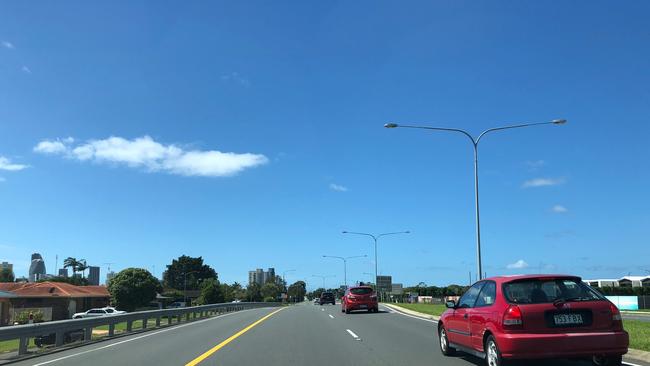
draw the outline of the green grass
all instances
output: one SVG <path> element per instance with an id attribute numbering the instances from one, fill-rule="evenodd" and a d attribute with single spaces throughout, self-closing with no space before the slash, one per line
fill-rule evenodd
<path id="1" fill-rule="evenodd" d="M 127 322 L 115 323 L 115 332 L 117 333 L 126 331 Z M 137 320 L 132 323 L 132 330 L 142 329 L 142 325 L 143 321 L 141 320 Z M 156 319 L 148 319 L 147 323 L 147 327 L 150 328 L 155 327 L 156 323 Z M 98 327 L 92 328 L 98 330 L 104 330 L 109 331 L 109 325 L 104 325 Z M 167 318 L 161 320 L 161 325 L 167 325 Z"/>
<path id="2" fill-rule="evenodd" d="M 14 340 L 0 341 L 0 354 L 13 351 L 17 351 L 19 346 L 19 341 L 20 340 L 16 339 Z M 35 347 L 34 343 L 32 338 L 29 343 L 28 348 Z"/>
<path id="3" fill-rule="evenodd" d="M 414 304 L 402 303 L 397 304 L 391 304 L 407 309 L 431 315 L 440 316 L 446 309 L 445 304 L 426 304 L 420 303 Z"/>
<path id="4" fill-rule="evenodd" d="M 624 325 L 624 329 L 629 333 L 630 339 L 630 348 L 637 349 L 645 351 L 650 351 L 650 322 L 645 322 L 637 320 L 623 320 Z"/>

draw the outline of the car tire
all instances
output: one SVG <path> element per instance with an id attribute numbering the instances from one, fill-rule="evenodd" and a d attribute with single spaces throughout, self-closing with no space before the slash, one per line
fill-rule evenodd
<path id="1" fill-rule="evenodd" d="M 491 334 L 486 340 L 484 346 L 486 357 L 486 366 L 504 366 L 506 363 L 502 357 L 499 349 L 495 339 Z"/>
<path id="2" fill-rule="evenodd" d="M 612 356 L 600 356 L 596 355 L 592 357 L 592 364 L 595 366 L 618 366 L 622 365 L 622 355 Z"/>
<path id="3" fill-rule="evenodd" d="M 345 309 L 345 313 L 348 314 L 350 314 L 350 310 L 349 309 Z"/>
<path id="4" fill-rule="evenodd" d="M 342 313 L 346 311 L 345 310 L 342 306 L 341 311 Z"/>
<path id="5" fill-rule="evenodd" d="M 448 356 L 452 356 L 454 355 L 456 350 L 453 348 L 449 346 L 449 341 L 447 335 L 446 328 L 445 330 L 444 326 L 440 326 L 438 330 L 440 349 L 443 355 Z"/>

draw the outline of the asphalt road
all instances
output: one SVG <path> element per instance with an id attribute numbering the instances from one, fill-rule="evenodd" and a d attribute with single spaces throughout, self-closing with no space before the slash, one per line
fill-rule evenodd
<path id="1" fill-rule="evenodd" d="M 634 320 L 642 321 L 646 322 L 650 322 L 650 313 L 640 313 L 624 312 L 626 313 L 622 313 L 622 315 L 623 319 Z"/>
<path id="2" fill-rule="evenodd" d="M 482 360 L 469 356 L 443 357 L 439 351 L 434 322 L 401 314 L 385 308 L 379 313 L 341 313 L 340 306 L 319 306 L 308 303 L 291 307 L 256 309 L 232 313 L 213 318 L 147 332 L 71 349 L 15 363 L 14 365 L 90 366 L 117 365 L 121 366 L 134 365 L 305 365 L 335 366 L 391 365 L 411 365 L 462 366 L 483 365 Z M 591 364 L 586 362 L 565 362 L 554 360 L 521 363 L 521 365 L 566 365 L 585 366 Z M 646 366 L 650 365 L 634 362 L 638 365 Z"/>

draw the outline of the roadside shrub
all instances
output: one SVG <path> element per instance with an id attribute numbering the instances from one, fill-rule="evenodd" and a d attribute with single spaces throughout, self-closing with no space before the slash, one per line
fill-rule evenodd
<path id="1" fill-rule="evenodd" d="M 36 311 L 23 311 L 19 313 L 18 314 L 15 318 L 15 322 L 19 324 L 28 324 L 29 322 L 30 313 L 33 314 L 33 319 L 34 323 L 43 322 L 43 318 L 44 316 L 43 312 L 39 310 L 34 310 Z"/>

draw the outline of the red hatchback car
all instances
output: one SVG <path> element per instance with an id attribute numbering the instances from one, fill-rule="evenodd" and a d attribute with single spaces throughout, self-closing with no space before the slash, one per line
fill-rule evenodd
<path id="1" fill-rule="evenodd" d="M 475 283 L 462 296 L 457 303 L 450 301 L 438 324 L 438 331 L 441 352 L 445 355 L 452 355 L 457 349 L 486 359 L 489 366 L 499 366 L 509 359 L 565 358 L 590 358 L 594 365 L 621 365 L 623 354 L 627 353 L 629 342 L 628 334 L 623 328 L 621 315 L 617 307 L 596 291 L 582 282 L 580 277 L 561 275 L 519 275 L 488 278 Z"/>
<path id="2" fill-rule="evenodd" d="M 366 310 L 369 312 L 378 312 L 378 302 L 376 294 L 372 288 L 368 286 L 358 286 L 347 289 L 342 299 L 341 304 L 342 304 L 341 311 L 349 314 L 352 310 Z"/>

